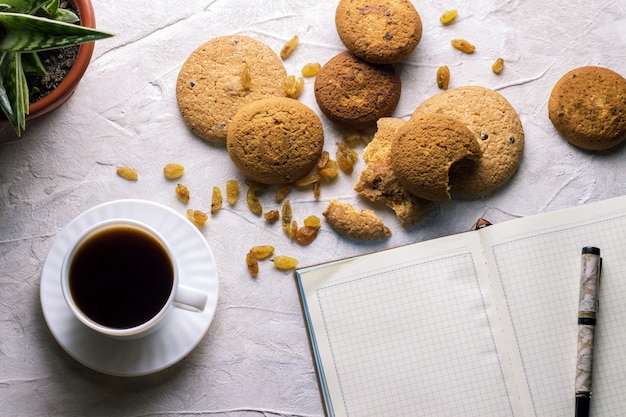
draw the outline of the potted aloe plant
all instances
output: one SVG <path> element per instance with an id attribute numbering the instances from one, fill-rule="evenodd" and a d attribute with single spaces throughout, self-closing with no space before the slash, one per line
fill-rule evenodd
<path id="1" fill-rule="evenodd" d="M 39 57 L 38 52 L 91 42 L 108 37 L 112 35 L 94 29 L 95 23 L 92 16 L 86 26 L 76 13 L 61 7 L 59 0 L 0 0 L 0 105 L 8 121 L 19 137 L 25 128 L 26 119 L 33 107 L 29 101 L 29 87 L 26 74 L 44 75 L 46 71 Z M 73 67 L 66 78 L 75 78 L 66 81 L 73 84 L 67 92 L 61 92 L 54 99 L 63 102 L 70 96 L 78 81 L 84 72 L 85 68 L 77 68 L 77 73 L 72 76 Z M 83 13 L 94 13 L 89 0 L 74 0 L 82 17 Z M 86 68 L 91 56 L 92 47 L 84 57 L 79 50 L 76 64 L 80 58 Z M 35 109 L 35 113 L 45 113 L 46 109 Z M 56 108 L 60 104 L 52 104 L 51 109 Z M 49 96 L 54 96 L 55 90 Z M 63 86 L 65 79 L 59 87 Z"/>

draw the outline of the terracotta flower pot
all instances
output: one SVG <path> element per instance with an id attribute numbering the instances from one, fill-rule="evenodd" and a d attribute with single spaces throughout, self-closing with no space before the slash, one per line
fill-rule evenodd
<path id="1" fill-rule="evenodd" d="M 30 120 L 48 113 L 56 109 L 67 101 L 75 90 L 79 82 L 83 76 L 90 62 L 94 47 L 94 42 L 88 42 L 80 45 L 76 60 L 74 64 L 65 78 L 53 91 L 43 98 L 29 105 L 29 113 L 26 120 Z M 95 28 L 95 16 L 91 0 L 71 0 L 79 10 L 80 24 L 85 27 Z"/>

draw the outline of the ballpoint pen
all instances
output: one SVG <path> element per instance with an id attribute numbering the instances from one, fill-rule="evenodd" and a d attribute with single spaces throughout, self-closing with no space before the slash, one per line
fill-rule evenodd
<path id="1" fill-rule="evenodd" d="M 578 334 L 577 357 L 575 388 L 575 395 L 576 399 L 575 412 L 575 417 L 589 417 L 590 402 L 592 392 L 591 387 L 594 331 L 597 319 L 599 282 L 602 262 L 600 255 L 600 249 L 596 247 L 584 247 L 582 251 L 578 319 Z"/>

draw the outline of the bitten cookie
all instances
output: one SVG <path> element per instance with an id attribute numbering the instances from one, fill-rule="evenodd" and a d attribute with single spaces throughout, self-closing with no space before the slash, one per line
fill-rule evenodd
<path id="1" fill-rule="evenodd" d="M 241 108 L 232 119 L 227 135 L 226 148 L 233 162 L 240 172 L 254 181 L 266 184 L 281 184 L 294 182 L 308 174 L 320 158 L 324 142 L 324 135 L 321 121 L 314 111 L 295 99 L 274 97 L 255 101 Z"/>
<path id="2" fill-rule="evenodd" d="M 554 86 L 549 98 L 548 107 L 549 117 L 557 131 L 570 143 L 581 148 L 589 150 L 604 150 L 612 148 L 621 143 L 626 137 L 626 79 L 610 69 L 593 66 L 586 66 L 569 71 Z"/>
<path id="3" fill-rule="evenodd" d="M 322 112 L 331 120 L 347 127 L 360 128 L 373 127 L 379 118 L 391 115 L 399 102 L 401 90 L 401 83 L 399 75 L 392 65 L 379 65 L 367 63 L 348 52 L 344 52 L 335 56 L 322 67 L 315 80 L 314 86 L 315 98 Z"/>
<path id="4" fill-rule="evenodd" d="M 392 168 L 401 183 L 408 191 L 421 198 L 432 201 L 445 201 L 450 200 L 449 170 L 454 164 L 466 158 L 479 158 L 481 154 L 479 145 L 471 131 L 462 123 L 456 119 L 442 114 L 420 114 L 414 116 L 407 122 L 399 128 L 391 146 L 391 158 Z"/>
<path id="5" fill-rule="evenodd" d="M 338 200 L 332 199 L 327 207 L 323 212 L 323 214 L 333 229 L 340 234 L 358 240 L 374 240 L 390 236 L 392 231 L 370 210 L 365 210 L 359 211 L 349 204 L 340 202 Z"/>
<path id="6" fill-rule="evenodd" d="M 354 189 L 357 193 L 373 202 L 382 202 L 394 211 L 403 228 L 411 227 L 418 222 L 431 210 L 434 205 L 432 201 L 425 200 L 410 193 L 401 185 L 391 166 L 391 145 L 397 131 L 406 121 L 396 118 L 380 118 L 377 124 L 378 128 L 372 140 L 364 150 L 363 155 L 366 166 L 361 172 Z"/>
<path id="7" fill-rule="evenodd" d="M 414 116 L 427 113 L 438 113 L 452 117 L 460 121 L 471 130 L 480 146 L 482 157 L 477 159 L 469 159 L 453 166 L 450 175 L 451 192 L 458 195 L 477 196 L 486 194 L 504 185 L 515 173 L 521 161 L 524 147 L 524 132 L 518 114 L 509 102 L 500 94 L 493 90 L 478 86 L 464 86 L 442 92 L 424 101 L 414 112 Z"/>
<path id="8" fill-rule="evenodd" d="M 249 37 L 237 35 L 218 37 L 208 41 L 199 47 L 187 58 L 178 75 L 176 93 L 179 110 L 186 125 L 198 136 L 210 142 L 225 144 L 228 129 L 232 118 L 240 107 L 258 99 L 275 96 L 285 96 L 284 83 L 287 75 L 282 61 L 270 48 L 261 42 Z M 249 72 L 250 82 L 249 88 L 242 79 L 245 72 Z"/>
<path id="9" fill-rule="evenodd" d="M 376 1 L 362 0 L 340 0 L 336 10 L 335 19 L 338 35 L 348 50 L 358 57 L 368 62 L 379 64 L 385 64 L 398 62 L 409 56 L 420 42 L 422 34 L 422 24 L 420 16 L 410 0 L 380 0 Z"/>

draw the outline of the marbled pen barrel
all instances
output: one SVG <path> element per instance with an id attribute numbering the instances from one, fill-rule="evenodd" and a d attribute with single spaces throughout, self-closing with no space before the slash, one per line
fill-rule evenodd
<path id="1" fill-rule="evenodd" d="M 601 265 L 600 249 L 593 247 L 584 247 L 582 250 L 580 288 L 578 316 L 578 332 L 577 361 L 575 385 L 576 403 L 576 417 L 588 416 L 591 392 L 594 331 L 597 317 L 598 303 L 598 295 Z"/>

